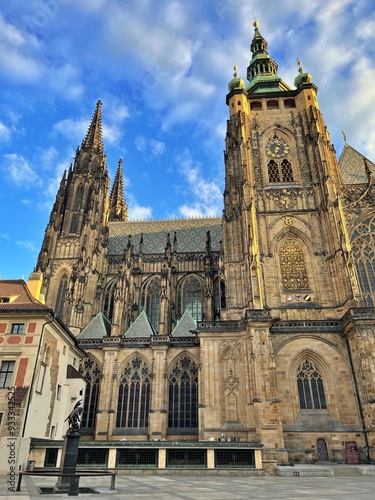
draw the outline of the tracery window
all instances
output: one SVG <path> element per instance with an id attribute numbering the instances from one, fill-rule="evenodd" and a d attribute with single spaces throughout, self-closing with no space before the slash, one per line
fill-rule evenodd
<path id="1" fill-rule="evenodd" d="M 117 280 L 113 280 L 113 281 L 109 283 L 106 289 L 104 299 L 104 306 L 103 310 L 104 314 L 111 323 L 112 321 L 114 309 L 114 306 L 115 292 Z"/>
<path id="2" fill-rule="evenodd" d="M 280 164 L 273 159 L 268 162 L 268 172 L 269 182 L 271 183 L 290 182 L 294 181 L 292 165 L 287 159 L 282 160 Z"/>
<path id="3" fill-rule="evenodd" d="M 323 382 L 321 375 L 315 364 L 311 360 L 305 359 L 300 365 L 297 372 L 297 382 L 300 405 L 300 409 L 313 409 L 318 410 L 327 408 Z"/>
<path id="4" fill-rule="evenodd" d="M 169 379 L 169 399 L 168 422 L 168 427 L 177 429 L 182 428 L 196 429 L 198 425 L 197 405 L 198 397 L 198 369 L 196 365 L 188 356 L 184 356 L 177 362 L 171 372 Z"/>
<path id="5" fill-rule="evenodd" d="M 141 428 L 148 427 L 148 420 L 151 397 L 151 376 L 148 365 L 139 356 L 135 356 L 125 367 L 120 380 L 117 409 L 116 424 L 117 427 L 124 427 Z"/>
<path id="6" fill-rule="evenodd" d="M 100 382 L 103 377 L 102 371 L 97 363 L 93 359 L 88 357 L 83 360 L 79 368 L 79 371 L 82 375 L 86 383 L 82 420 L 81 424 L 82 428 L 93 428 L 95 425 L 95 417 L 98 409 Z"/>
<path id="7" fill-rule="evenodd" d="M 201 279 L 193 275 L 191 275 L 186 278 L 180 282 L 178 289 L 177 296 L 177 306 L 179 314 L 182 315 L 187 308 L 195 321 L 202 321 L 203 303 L 203 283 Z"/>
<path id="8" fill-rule="evenodd" d="M 79 185 L 81 186 L 78 186 L 76 194 L 75 199 L 73 210 L 75 211 L 79 211 L 81 207 L 84 189 L 83 185 Z"/>
<path id="9" fill-rule="evenodd" d="M 68 287 L 68 279 L 66 275 L 64 275 L 60 280 L 57 295 L 55 306 L 55 311 L 57 315 L 61 318 L 63 318 L 64 307 L 67 289 Z"/>
<path id="10" fill-rule="evenodd" d="M 298 289 L 304 289 L 309 288 L 309 283 L 303 250 L 298 242 L 293 238 L 288 238 L 281 244 L 280 251 L 280 261 L 282 285 L 283 289 L 289 289 L 293 290 Z"/>
<path id="11" fill-rule="evenodd" d="M 73 213 L 72 216 L 71 220 L 70 233 L 77 233 L 78 229 L 79 219 L 79 213 Z"/>
<path id="12" fill-rule="evenodd" d="M 160 298 L 161 292 L 161 285 L 159 277 L 155 277 L 146 283 L 146 285 L 143 290 L 141 301 L 141 305 L 144 309 L 150 321 L 156 333 L 159 327 Z"/>
<path id="13" fill-rule="evenodd" d="M 375 215 L 358 225 L 352 237 L 352 249 L 356 265 L 360 289 L 365 303 L 368 307 L 374 306 L 375 302 Z"/>

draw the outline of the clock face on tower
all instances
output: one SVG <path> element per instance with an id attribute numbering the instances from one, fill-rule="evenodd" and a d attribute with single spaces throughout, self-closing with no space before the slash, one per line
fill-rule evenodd
<path id="1" fill-rule="evenodd" d="M 273 138 L 267 143 L 266 147 L 266 151 L 267 155 L 273 158 L 281 158 L 285 156 L 289 153 L 289 146 L 283 139 Z"/>

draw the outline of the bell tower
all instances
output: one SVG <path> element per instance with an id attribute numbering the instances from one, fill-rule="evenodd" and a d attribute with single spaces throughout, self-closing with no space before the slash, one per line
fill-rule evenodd
<path id="1" fill-rule="evenodd" d="M 73 165 L 64 173 L 45 233 L 42 247 L 35 270 L 42 272 L 44 276 L 43 291 L 46 297 L 46 301 L 75 333 L 79 333 L 80 329 L 88 323 L 93 315 L 99 310 L 99 299 L 104 279 L 108 229 L 109 200 L 108 196 L 109 180 L 102 138 L 101 100 L 98 102 L 85 139 L 77 150 Z"/>
<path id="2" fill-rule="evenodd" d="M 254 22 L 254 35 L 250 47 L 252 55 L 247 71 L 248 86 L 236 73 L 230 83 L 226 101 L 229 108 L 225 155 L 225 183 L 223 224 L 224 260 L 227 305 L 224 319 L 241 319 L 247 310 L 273 310 L 273 316 L 285 319 L 295 318 L 298 310 L 307 309 L 309 318 L 322 318 L 322 303 L 326 317 L 341 316 L 343 303 L 348 307 L 360 298 L 342 207 L 338 196 L 341 181 L 335 151 L 318 105 L 317 88 L 309 74 L 304 72 L 300 62 L 294 90 L 277 75 L 278 67 L 267 51 L 267 43 Z"/>

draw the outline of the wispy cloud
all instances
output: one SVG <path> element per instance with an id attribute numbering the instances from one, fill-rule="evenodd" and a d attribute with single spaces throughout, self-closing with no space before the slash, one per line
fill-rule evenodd
<path id="1" fill-rule="evenodd" d="M 4 174 L 5 172 L 4 178 L 10 183 L 20 188 L 27 190 L 41 185 L 41 180 L 33 168 L 25 158 L 17 154 L 5 154 L 2 158 L 0 167 Z"/>
<path id="2" fill-rule="evenodd" d="M 149 139 L 140 135 L 135 138 L 135 145 L 138 151 L 145 153 L 146 157 L 150 159 L 163 155 L 165 151 L 166 146 L 164 142 L 153 139 Z"/>

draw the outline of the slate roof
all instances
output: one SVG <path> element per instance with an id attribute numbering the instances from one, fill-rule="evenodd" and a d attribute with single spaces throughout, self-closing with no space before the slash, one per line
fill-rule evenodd
<path id="1" fill-rule="evenodd" d="M 85 339 L 100 339 L 104 337 L 110 336 L 111 329 L 111 325 L 109 321 L 103 313 L 99 312 L 92 320 L 80 333 L 77 337 L 78 340 Z"/>
<path id="2" fill-rule="evenodd" d="M 127 246 L 129 235 L 131 236 L 131 243 L 135 253 L 139 253 L 139 247 L 142 233 L 143 235 L 143 254 L 157 254 L 164 253 L 169 232 L 170 241 L 173 246 L 174 237 L 176 232 L 177 252 L 204 252 L 206 247 L 207 231 L 210 231 L 211 243 L 211 247 L 213 251 L 219 251 L 222 238 L 222 234 L 221 219 L 216 217 L 210 218 L 184 219 L 177 219 L 153 221 L 141 221 L 113 222 L 109 223 L 109 244 L 108 251 L 109 255 L 118 255 L 122 254 Z"/>
<path id="3" fill-rule="evenodd" d="M 195 337 L 195 334 L 190 332 L 190 330 L 195 330 L 197 326 L 189 311 L 186 309 L 181 318 L 173 330 L 171 334 L 172 337 Z"/>
<path id="4" fill-rule="evenodd" d="M 152 327 L 148 317 L 144 310 L 142 311 L 126 332 L 124 336 L 126 338 L 148 338 L 155 335 L 155 332 Z"/>
<path id="5" fill-rule="evenodd" d="M 343 184 L 354 184 L 367 183 L 368 181 L 365 168 L 365 159 L 367 164 L 367 165 L 375 175 L 375 164 L 369 160 L 360 153 L 350 146 L 346 145 L 343 150 L 340 157 L 339 163 L 341 174 Z"/>

